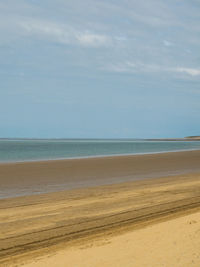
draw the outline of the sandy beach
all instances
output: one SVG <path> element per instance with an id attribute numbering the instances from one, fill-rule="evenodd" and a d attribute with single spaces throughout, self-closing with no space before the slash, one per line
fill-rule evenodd
<path id="1" fill-rule="evenodd" d="M 126 233 L 113 237 L 100 238 L 75 247 L 64 249 L 58 252 L 50 254 L 48 257 L 42 257 L 26 264 L 27 267 L 43 267 L 47 266 L 51 267 L 58 266 L 85 266 L 90 267 L 97 266 L 101 267 L 102 266 L 110 267 L 115 266 L 119 267 L 123 266 L 130 267 L 139 267 L 143 266 L 147 267 L 151 266 L 153 267 L 168 266 L 185 267 L 192 266 L 197 267 L 200 263 L 200 212 L 195 213 L 152 225 L 147 226 L 144 228 Z"/>
<path id="2" fill-rule="evenodd" d="M 165 266 L 185 266 L 189 263 L 195 263 L 188 266 L 198 266 L 199 260 L 199 241 L 200 181 L 200 172 L 196 173 L 183 174 L 165 177 L 86 188 L 69 190 L 53 193 L 2 199 L 0 201 L 0 219 L 1 223 L 0 232 L 0 266 L 7 266 L 55 266 L 76 266 L 142 266 L 160 266 L 158 260 Z M 172 257 L 176 253 L 176 258 Z"/>
<path id="3" fill-rule="evenodd" d="M 186 1 L 168 1 L 160 0 L 138 1 L 87 1 L 44 1 L 34 0 L 0 1 L 0 190 L 0 267 L 200 267 L 200 58 L 199 54 L 200 42 L 200 0 Z"/>

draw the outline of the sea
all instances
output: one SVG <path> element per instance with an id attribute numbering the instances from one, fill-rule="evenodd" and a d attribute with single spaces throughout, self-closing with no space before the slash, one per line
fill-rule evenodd
<path id="1" fill-rule="evenodd" d="M 129 139 L 122 139 L 118 140 L 114 139 L 53 139 L 40 139 L 0 139 L 0 162 L 18 162 L 29 161 L 52 160 L 72 158 L 99 157 L 106 156 L 123 155 L 146 154 L 178 151 L 195 150 L 200 150 L 200 141 L 156 141 Z"/>

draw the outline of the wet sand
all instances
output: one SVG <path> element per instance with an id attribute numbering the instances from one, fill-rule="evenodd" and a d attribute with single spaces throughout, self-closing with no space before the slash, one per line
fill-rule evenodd
<path id="1" fill-rule="evenodd" d="M 168 177 L 149 179 L 124 183 L 71 190 L 54 193 L 20 197 L 0 200 L 0 219 L 1 223 L 0 232 L 0 266 L 28 265 L 33 266 L 161 266 L 160 262 L 167 266 L 186 266 L 193 261 L 194 265 L 188 266 L 198 266 L 197 249 L 190 248 L 198 245 L 199 225 L 193 222 L 198 220 L 199 216 L 195 217 L 193 213 L 200 210 L 200 173 L 195 173 Z M 182 258 L 175 262 L 173 256 L 176 251 Z M 189 228 L 190 223 L 195 225 L 191 233 L 186 232 Z M 185 215 L 190 216 L 184 221 L 176 221 Z M 134 244 L 134 236 L 139 245 Z M 160 222 L 166 223 L 162 228 Z M 159 263 L 155 259 L 161 259 Z M 186 258 L 185 252 L 189 254 Z M 176 241 L 176 250 L 174 250 L 175 245 Z M 99 245 L 103 248 L 98 249 Z M 175 219 L 175 223 L 171 223 Z"/>
<path id="2" fill-rule="evenodd" d="M 11 163 L 0 163 L 0 198 L 37 194 L 48 192 L 53 192 L 61 190 L 69 190 L 74 188 L 78 188 L 110 184 L 138 180 L 146 178 L 150 178 L 195 172 L 200 171 L 200 151 L 187 151 L 183 152 L 175 152 L 155 154 L 138 155 L 128 156 L 120 156 L 93 158 L 77 159 L 73 159 L 33 162 Z"/>

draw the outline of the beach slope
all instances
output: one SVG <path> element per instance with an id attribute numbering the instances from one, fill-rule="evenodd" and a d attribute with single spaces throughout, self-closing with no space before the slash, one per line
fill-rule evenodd
<path id="1" fill-rule="evenodd" d="M 101 238 L 109 242 L 110 238 L 125 233 L 130 233 L 134 230 L 153 224 L 193 213 L 200 210 L 200 174 L 196 173 L 144 180 L 111 185 L 100 186 L 89 188 L 77 189 L 60 192 L 29 196 L 5 199 L 0 200 L 0 219 L 1 223 L 0 232 L 0 264 L 7 266 L 15 264 L 22 264 L 37 261 L 38 257 L 49 255 L 63 249 L 70 249 L 76 246 L 84 246 L 97 238 Z M 123 249 L 118 252 L 118 256 L 125 257 Z M 65 253 L 70 264 L 70 254 Z M 157 251 L 158 254 L 163 253 L 162 251 Z M 71 264 L 62 266 L 73 266 Z"/>

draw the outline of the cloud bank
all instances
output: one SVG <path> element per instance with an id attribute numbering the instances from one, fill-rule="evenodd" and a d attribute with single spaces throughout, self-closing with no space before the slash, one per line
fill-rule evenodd
<path id="1" fill-rule="evenodd" d="M 7 45 L 8 48 L 14 44 L 13 51 L 28 41 L 30 45 L 38 42 L 41 48 L 47 45 L 65 45 L 68 57 L 63 53 L 63 59 L 78 66 L 82 66 L 85 61 L 85 66 L 89 66 L 97 71 L 111 71 L 119 73 L 157 73 L 164 72 L 170 75 L 174 73 L 178 76 L 182 77 L 184 75 L 196 78 L 199 77 L 200 61 L 198 57 L 200 42 L 200 28 L 197 23 L 199 19 L 200 5 L 196 2 L 189 3 L 185 0 L 181 2 L 177 0 L 173 1 L 160 1 L 151 0 L 147 2 L 129 1 L 107 1 L 87 0 L 83 2 L 79 0 L 73 1 L 56 0 L 56 2 L 51 0 L 41 2 L 20 0 L 14 3 L 10 0 L 6 1 L 0 1 L 0 44 Z"/>

